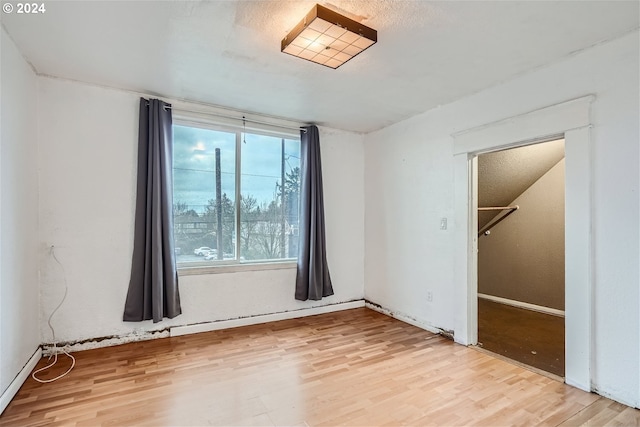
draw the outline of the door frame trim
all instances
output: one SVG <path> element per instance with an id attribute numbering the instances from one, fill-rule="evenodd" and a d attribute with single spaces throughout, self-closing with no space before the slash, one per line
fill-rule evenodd
<path id="1" fill-rule="evenodd" d="M 589 95 L 452 134 L 454 151 L 454 224 L 454 299 L 455 309 L 454 340 L 460 344 L 472 345 L 477 343 L 477 156 L 482 153 L 528 145 L 564 137 L 565 141 L 565 370 L 565 382 L 586 391 L 591 391 L 593 341 L 593 267 L 592 200 L 592 146 L 590 142 L 591 106 L 595 99 L 595 95 Z"/>

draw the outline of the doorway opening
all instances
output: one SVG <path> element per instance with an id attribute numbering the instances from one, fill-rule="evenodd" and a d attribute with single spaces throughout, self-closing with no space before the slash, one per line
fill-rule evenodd
<path id="1" fill-rule="evenodd" d="M 593 333 L 592 319 L 594 311 L 592 261 L 594 257 L 592 231 L 592 152 L 590 140 L 590 111 L 594 96 L 588 95 L 493 122 L 489 122 L 452 134 L 454 153 L 454 199 L 455 223 L 459 225 L 454 231 L 454 298 L 456 310 L 454 314 L 454 341 L 464 345 L 473 345 L 477 343 L 477 231 L 477 155 L 496 150 L 526 145 L 537 142 L 549 141 L 564 137 L 565 143 L 565 215 L 569 220 L 565 224 L 565 383 L 585 391 L 592 391 Z"/>
<path id="2" fill-rule="evenodd" d="M 478 345 L 491 352 L 561 377 L 565 375 L 565 327 L 564 323 L 565 289 L 565 187 L 564 138 L 551 141 L 481 154 L 477 158 L 478 183 L 477 246 Z"/>

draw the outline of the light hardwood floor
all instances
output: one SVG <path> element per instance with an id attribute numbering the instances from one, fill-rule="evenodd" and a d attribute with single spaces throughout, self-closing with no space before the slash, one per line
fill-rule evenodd
<path id="1" fill-rule="evenodd" d="M 304 318 L 186 336 L 156 340 L 76 353 L 78 365 L 67 377 L 51 384 L 39 384 L 29 378 L 0 418 L 0 426 L 46 425 L 109 426 L 140 425 L 152 426 L 215 425 L 341 426 L 346 425 L 377 426 L 415 425 L 420 426 L 470 425 L 489 426 L 507 425 L 514 426 L 640 425 L 640 411 L 574 388 L 370 310 L 363 308 Z M 52 376 L 65 369 L 62 364 Z"/>

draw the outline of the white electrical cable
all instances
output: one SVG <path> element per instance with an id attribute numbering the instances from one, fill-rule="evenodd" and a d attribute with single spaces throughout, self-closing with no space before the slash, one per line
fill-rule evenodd
<path id="1" fill-rule="evenodd" d="M 64 348 L 60 348 L 61 352 L 68 356 L 72 361 L 72 363 L 68 370 L 62 374 L 54 378 L 46 380 L 40 379 L 35 375 L 54 366 L 58 360 L 58 352 L 54 329 L 51 322 L 53 316 L 62 305 L 67 297 L 68 287 L 66 277 L 66 273 L 63 266 L 55 255 L 54 246 L 52 245 L 50 249 L 50 252 L 56 262 L 62 270 L 65 287 L 64 295 L 61 301 L 55 309 L 53 310 L 48 319 L 48 325 L 52 333 L 53 341 L 53 353 L 49 358 L 50 361 L 53 354 L 54 361 L 48 365 L 33 372 L 31 377 L 36 381 L 42 383 L 48 383 L 53 382 L 67 375 L 74 367 L 76 362 L 74 356 L 68 353 Z"/>

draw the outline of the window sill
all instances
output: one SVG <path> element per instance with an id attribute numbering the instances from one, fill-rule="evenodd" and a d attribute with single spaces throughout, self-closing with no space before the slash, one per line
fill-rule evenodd
<path id="1" fill-rule="evenodd" d="M 184 265 L 178 266 L 178 276 L 186 276 L 211 274 L 232 273 L 250 271 L 278 270 L 283 269 L 294 269 L 298 266 L 296 261 L 287 260 L 289 261 L 275 262 L 253 263 L 214 265 Z"/>

